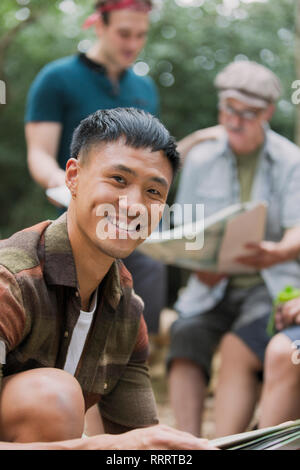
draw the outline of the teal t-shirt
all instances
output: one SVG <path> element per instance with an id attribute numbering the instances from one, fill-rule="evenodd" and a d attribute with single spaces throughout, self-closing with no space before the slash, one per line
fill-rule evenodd
<path id="1" fill-rule="evenodd" d="M 109 109 L 119 107 L 133 107 L 145 110 L 154 115 L 158 115 L 159 107 L 158 95 L 154 83 L 150 77 L 143 77 L 136 75 L 132 69 L 127 69 L 121 76 L 117 87 L 108 78 L 104 67 L 88 59 L 84 54 L 80 54 L 59 59 L 46 65 L 39 73 L 31 86 L 28 96 L 25 120 L 27 122 L 42 121 L 57 122 L 61 123 L 63 127 L 58 153 L 58 162 L 63 169 L 70 155 L 70 146 L 73 132 L 81 120 L 99 109 Z"/>

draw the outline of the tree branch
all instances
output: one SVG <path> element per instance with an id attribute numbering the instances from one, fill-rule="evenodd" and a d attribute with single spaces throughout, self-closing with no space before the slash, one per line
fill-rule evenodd
<path id="1" fill-rule="evenodd" d="M 0 38 L 0 55 L 2 55 L 3 51 L 5 51 L 13 41 L 15 37 L 24 27 L 33 22 L 36 21 L 36 17 L 32 16 L 29 17 L 29 18 L 19 23 Z"/>

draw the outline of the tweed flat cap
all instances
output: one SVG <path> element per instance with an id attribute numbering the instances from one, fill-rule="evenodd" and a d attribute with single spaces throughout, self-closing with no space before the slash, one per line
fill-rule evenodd
<path id="1" fill-rule="evenodd" d="M 230 97 L 238 99 L 250 105 L 260 107 L 265 107 L 269 104 L 275 102 L 279 97 L 281 93 L 281 83 L 277 76 L 269 69 L 253 61 L 238 61 L 230 64 L 217 75 L 214 83 L 219 92 L 220 98 L 226 98 Z"/>

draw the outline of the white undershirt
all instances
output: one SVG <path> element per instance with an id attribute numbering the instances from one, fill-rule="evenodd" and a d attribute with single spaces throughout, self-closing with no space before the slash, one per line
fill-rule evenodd
<path id="1" fill-rule="evenodd" d="M 91 304 L 90 311 L 88 312 L 80 310 L 80 314 L 77 322 L 73 331 L 71 340 L 68 349 L 64 370 L 74 375 L 79 361 L 82 353 L 89 330 L 92 322 L 94 313 L 96 309 L 97 303 L 97 294 L 98 290 L 96 290 L 93 296 Z"/>

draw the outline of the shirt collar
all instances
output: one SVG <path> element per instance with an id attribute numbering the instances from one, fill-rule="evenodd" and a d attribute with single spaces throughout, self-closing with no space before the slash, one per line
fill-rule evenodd
<path id="1" fill-rule="evenodd" d="M 57 285 L 78 288 L 78 284 L 75 263 L 68 234 L 67 225 L 67 214 L 66 212 L 48 226 L 45 232 L 44 265 L 44 273 L 46 281 L 50 285 Z M 112 307 L 116 308 L 120 300 L 123 290 L 122 285 L 128 278 L 128 272 L 126 276 L 123 263 L 120 260 L 116 260 L 112 265 L 101 284 L 103 283 L 103 294 Z"/>
<path id="2" fill-rule="evenodd" d="M 44 274 L 48 284 L 61 285 L 77 288 L 77 279 L 75 263 L 68 235 L 67 226 L 67 214 L 66 212 L 49 225 L 45 232 L 45 255 Z"/>
<path id="3" fill-rule="evenodd" d="M 84 53 L 80 53 L 79 55 L 79 59 L 88 67 L 93 70 L 106 76 L 107 76 L 107 70 L 105 66 L 91 59 Z M 120 77 L 121 78 L 123 78 L 125 76 L 128 71 L 129 70 L 125 69 L 121 72 Z"/>

